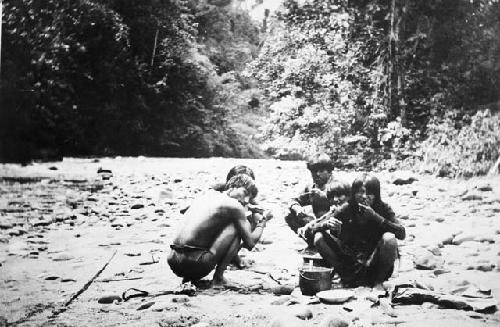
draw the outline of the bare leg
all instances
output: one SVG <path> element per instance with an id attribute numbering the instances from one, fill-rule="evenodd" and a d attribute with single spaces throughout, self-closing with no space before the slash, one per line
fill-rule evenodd
<path id="1" fill-rule="evenodd" d="M 238 252 L 240 248 L 241 241 L 237 231 L 235 227 L 231 224 L 224 229 L 219 236 L 215 241 L 211 247 L 210 251 L 215 254 L 215 258 L 217 265 L 214 273 L 213 280 L 214 284 L 222 284 L 224 281 L 223 274 L 227 267 L 230 262 Z"/>
<path id="2" fill-rule="evenodd" d="M 392 274 L 394 268 L 394 264 L 397 258 L 398 248 L 396 239 L 394 234 L 386 232 L 383 235 L 376 249 L 377 253 L 372 264 L 375 265 L 375 277 L 374 281 L 375 285 L 379 284 L 383 282 L 389 278 Z"/>
<path id="3" fill-rule="evenodd" d="M 338 271 L 342 269 L 341 261 L 336 251 L 336 247 L 329 243 L 333 243 L 334 241 L 329 242 L 324 238 L 328 236 L 324 236 L 322 232 L 317 232 L 314 236 L 314 244 L 316 248 L 320 254 L 326 261 L 330 266 L 334 268 Z"/>

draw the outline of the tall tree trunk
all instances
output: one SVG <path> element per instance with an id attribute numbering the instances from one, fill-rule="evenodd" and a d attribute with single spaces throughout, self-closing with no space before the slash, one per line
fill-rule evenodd
<path id="1" fill-rule="evenodd" d="M 390 27 L 388 37 L 388 50 L 387 73 L 387 77 L 386 87 L 387 93 L 386 104 L 388 111 L 389 115 L 387 116 L 391 117 L 393 116 L 392 101 L 393 70 L 394 54 L 394 49 L 393 51 L 394 43 L 394 32 L 395 0 L 391 0 L 390 15 Z"/>
<path id="2" fill-rule="evenodd" d="M 1 62 L 1 58 L 2 40 L 2 26 L 3 24 L 1 23 L 3 20 L 3 2 L 4 1 L 0 0 L 0 80 L 1 82 L 1 67 L 2 67 Z"/>
<path id="3" fill-rule="evenodd" d="M 153 48 L 151 60 L 150 67 L 152 68 L 154 63 L 154 59 L 156 54 L 157 41 L 158 37 L 159 29 L 157 29 L 155 35 Z"/>
<path id="4" fill-rule="evenodd" d="M 403 61 L 401 58 L 402 53 L 401 48 L 401 44 L 400 40 L 404 40 L 405 38 L 404 22 L 406 9 L 406 0 L 401 0 L 400 4 L 398 22 L 397 29 L 398 31 L 397 36 L 397 52 L 398 78 L 398 105 L 400 113 L 402 125 L 406 128 L 408 124 L 407 113 L 407 103 L 405 97 L 405 70 L 403 66 Z"/>
<path id="5" fill-rule="evenodd" d="M 391 65 L 392 69 L 391 84 L 391 88 L 395 88 L 395 92 L 391 91 L 392 96 L 391 103 L 391 111 L 393 117 L 400 116 L 401 120 L 403 126 L 407 126 L 408 122 L 407 115 L 407 106 L 405 98 L 405 73 L 403 65 L 401 44 L 400 40 L 404 38 L 404 14 L 406 10 L 406 0 L 396 1 L 392 0 L 391 7 L 391 24 L 392 36 L 391 41 L 392 61 Z"/>

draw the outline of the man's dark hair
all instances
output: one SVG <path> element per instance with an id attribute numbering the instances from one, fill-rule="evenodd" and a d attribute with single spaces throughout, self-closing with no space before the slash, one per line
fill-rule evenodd
<path id="1" fill-rule="evenodd" d="M 249 175 L 245 174 L 238 174 L 238 175 L 231 177 L 227 183 L 226 184 L 226 190 L 228 190 L 232 188 L 238 188 L 242 187 L 246 189 L 246 190 L 252 199 L 253 198 L 257 196 L 258 190 L 254 182 L 254 181 Z"/>
<path id="2" fill-rule="evenodd" d="M 338 197 L 342 195 L 346 195 L 344 196 L 349 197 L 351 196 L 351 188 L 349 184 L 340 182 L 334 182 L 327 185 L 327 196 L 330 200 L 334 197 Z"/>
<path id="3" fill-rule="evenodd" d="M 330 157 L 325 153 L 320 153 L 310 158 L 307 163 L 307 168 L 312 172 L 310 173 L 314 173 L 321 170 L 333 171 L 334 170 L 334 166 L 332 161 Z"/>
<path id="4" fill-rule="evenodd" d="M 367 195 L 368 194 L 372 194 L 376 197 L 375 198 L 376 201 L 380 201 L 380 181 L 376 177 L 372 175 L 368 175 L 365 180 L 365 186 Z"/>
<path id="5" fill-rule="evenodd" d="M 367 174 L 362 174 L 362 175 L 356 178 L 353 182 L 351 188 L 351 193 L 350 202 L 353 203 L 355 202 L 355 196 L 356 192 L 364 186 L 365 181 L 367 177 Z"/>
<path id="6" fill-rule="evenodd" d="M 255 180 L 255 176 L 253 170 L 247 166 L 243 165 L 237 165 L 233 167 L 229 170 L 229 171 L 226 178 L 226 182 L 230 180 L 233 176 L 235 176 L 239 174 L 245 174 L 252 178 L 254 180 Z"/>

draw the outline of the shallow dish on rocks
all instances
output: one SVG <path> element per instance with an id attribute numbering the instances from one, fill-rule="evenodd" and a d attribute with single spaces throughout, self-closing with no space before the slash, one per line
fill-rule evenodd
<path id="1" fill-rule="evenodd" d="M 354 292 L 350 290 L 347 290 L 339 289 L 337 290 L 330 290 L 318 292 L 316 295 L 320 300 L 326 303 L 343 303 L 354 297 Z"/>

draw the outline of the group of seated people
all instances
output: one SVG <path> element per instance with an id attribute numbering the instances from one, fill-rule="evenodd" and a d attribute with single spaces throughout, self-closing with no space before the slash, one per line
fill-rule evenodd
<path id="1" fill-rule="evenodd" d="M 379 179 L 365 173 L 349 184 L 338 181 L 332 174 L 334 166 L 327 154 L 319 154 L 308 162 L 307 167 L 313 177 L 313 183 L 305 188 L 291 203 L 285 221 L 292 230 L 307 242 L 308 249 L 318 252 L 328 266 L 332 267 L 339 276 L 343 285 L 347 287 L 366 286 L 378 286 L 392 275 L 396 260 L 399 255 L 397 241 L 405 239 L 405 228 L 399 224 L 391 207 L 381 200 Z M 250 250 L 258 243 L 268 220 L 272 219 L 272 214 L 265 212 L 255 200 L 258 191 L 253 171 L 246 166 L 240 165 L 232 168 L 227 176 L 226 182 L 214 187 L 205 194 L 195 200 L 185 212 L 181 227 L 171 246 L 168 262 L 173 272 L 178 276 L 183 278 L 183 282 L 196 281 L 206 276 L 214 269 L 213 285 L 225 284 L 224 273 L 230 263 L 241 265 L 238 254 L 242 246 Z M 307 205 L 312 207 L 312 214 L 305 210 Z"/>

